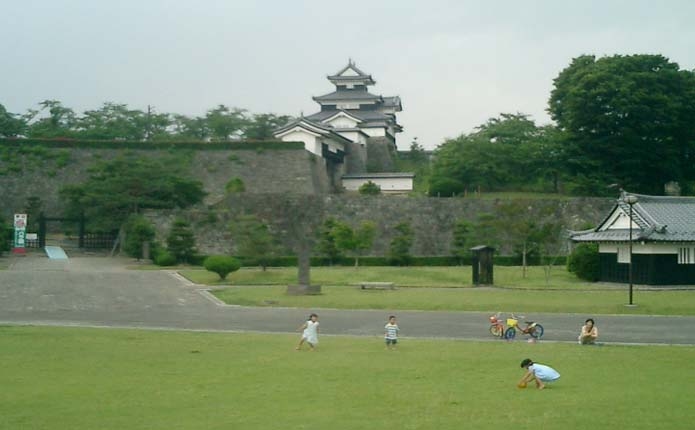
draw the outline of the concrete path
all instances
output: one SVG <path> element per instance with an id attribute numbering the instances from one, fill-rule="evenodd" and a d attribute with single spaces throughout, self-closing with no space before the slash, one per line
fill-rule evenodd
<path id="1" fill-rule="evenodd" d="M 403 337 L 446 338 L 494 340 L 488 332 L 488 314 L 477 312 L 452 312 L 344 310 L 322 309 L 251 308 L 222 305 L 174 272 L 126 270 L 125 266 L 133 261 L 103 257 L 73 257 L 68 260 L 53 260 L 32 253 L 26 257 L 16 257 L 8 270 L 0 270 L 0 324 L 62 325 L 201 330 L 275 332 L 280 333 L 294 332 L 312 310 L 320 314 L 322 334 L 382 337 L 386 318 L 391 313 L 397 314 Z M 603 343 L 642 343 L 695 345 L 695 317 L 591 315 L 596 318 Z M 528 318 L 542 323 L 546 330 L 543 340 L 574 342 L 586 315 L 548 314 L 527 314 Z"/>

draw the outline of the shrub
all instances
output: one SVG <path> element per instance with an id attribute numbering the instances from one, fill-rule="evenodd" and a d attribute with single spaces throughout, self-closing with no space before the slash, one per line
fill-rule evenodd
<path id="1" fill-rule="evenodd" d="M 598 281 L 600 270 L 600 264 L 598 248 L 598 244 L 579 244 L 573 251 L 567 259 L 567 269 L 581 279 L 593 282 Z"/>
<path id="2" fill-rule="evenodd" d="M 373 181 L 368 181 L 360 186 L 358 190 L 359 193 L 363 195 L 377 195 L 381 193 L 381 189 L 380 186 L 372 182 Z"/>
<path id="3" fill-rule="evenodd" d="M 218 274 L 221 280 L 225 280 L 229 273 L 239 270 L 241 263 L 235 258 L 230 256 L 216 255 L 205 258 L 204 265 L 205 269 Z"/>
<path id="4" fill-rule="evenodd" d="M 154 261 L 156 265 L 163 266 L 174 266 L 177 262 L 176 257 L 167 251 L 160 251 L 157 255 Z"/>
<path id="5" fill-rule="evenodd" d="M 228 181 L 225 187 L 225 189 L 226 193 L 230 194 L 231 193 L 240 193 L 245 191 L 245 185 L 242 179 L 237 177 L 234 177 Z"/>

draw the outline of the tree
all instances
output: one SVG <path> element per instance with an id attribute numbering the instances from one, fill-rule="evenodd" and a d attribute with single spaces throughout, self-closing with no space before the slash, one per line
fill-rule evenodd
<path id="1" fill-rule="evenodd" d="M 408 265 L 412 258 L 410 251 L 413 241 L 413 232 L 410 223 L 406 222 L 399 222 L 394 228 L 395 233 L 390 243 L 390 257 L 393 262 L 398 265 Z"/>
<path id="2" fill-rule="evenodd" d="M 274 130 L 290 122 L 291 117 L 284 115 L 279 116 L 272 114 L 254 114 L 244 127 L 244 138 L 254 140 L 266 140 L 274 138 L 273 133 Z"/>
<path id="3" fill-rule="evenodd" d="M 0 256 L 5 252 L 10 250 L 11 247 L 10 242 L 12 238 L 13 231 L 11 226 L 2 219 L 0 219 Z"/>
<path id="4" fill-rule="evenodd" d="M 360 186 L 358 190 L 359 194 L 366 195 L 377 195 L 381 193 L 381 189 L 379 185 L 376 184 L 371 181 L 368 181 Z"/>
<path id="5" fill-rule="evenodd" d="M 147 219 L 140 215 L 131 215 L 125 225 L 126 237 L 124 249 L 126 253 L 130 256 L 139 260 L 143 258 L 143 247 L 144 243 L 153 243 L 155 236 L 155 231 L 154 227 Z"/>
<path id="6" fill-rule="evenodd" d="M 328 217 L 321 225 L 318 231 L 318 237 L 317 246 L 318 252 L 328 258 L 330 263 L 331 264 L 343 255 L 337 245 L 334 230 L 337 223 L 336 218 Z"/>
<path id="7" fill-rule="evenodd" d="M 334 238 L 336 247 L 340 250 L 352 254 L 355 259 L 355 268 L 359 267 L 359 258 L 364 252 L 372 247 L 376 230 L 376 225 L 370 221 L 363 221 L 355 231 L 347 223 L 337 222 L 334 224 L 332 234 Z"/>
<path id="8" fill-rule="evenodd" d="M 200 182 L 179 175 L 187 169 L 185 161 L 174 157 L 164 157 L 156 159 L 136 157 L 130 153 L 112 160 L 99 162 L 89 169 L 91 176 L 81 184 L 63 186 L 59 194 L 66 204 L 66 215 L 74 217 L 84 214 L 88 221 L 90 229 L 94 231 L 112 231 L 120 228 L 129 215 L 147 209 L 159 209 L 184 208 L 200 202 L 205 195 Z"/>
<path id="9" fill-rule="evenodd" d="M 206 118 L 207 127 L 210 131 L 211 137 L 216 140 L 231 140 L 235 138 L 239 138 L 243 135 L 243 131 L 249 121 L 245 116 L 245 110 L 237 108 L 230 108 L 224 105 L 218 105 L 217 107 L 208 111 L 205 118 Z"/>
<path id="10" fill-rule="evenodd" d="M 128 109 L 127 105 L 107 102 L 100 109 L 84 111 L 83 116 L 77 120 L 76 125 L 78 132 L 78 137 L 86 139 L 112 140 L 116 139 L 129 140 L 144 140 L 148 131 L 146 125 L 147 123 L 146 114 L 141 111 Z"/>
<path id="11" fill-rule="evenodd" d="M 0 137 L 16 137 L 24 133 L 27 126 L 25 121 L 21 116 L 8 112 L 4 106 L 0 103 Z"/>
<path id="12" fill-rule="evenodd" d="M 427 154 L 424 147 L 418 142 L 418 138 L 414 137 L 410 145 L 409 149 L 408 158 L 412 161 L 416 163 L 421 163 L 427 161 Z"/>
<path id="13" fill-rule="evenodd" d="M 40 197 L 36 196 L 31 196 L 27 198 L 26 205 L 24 211 L 27 215 L 27 231 L 32 232 L 37 232 L 39 228 L 39 219 L 42 213 L 43 203 Z"/>
<path id="14" fill-rule="evenodd" d="M 464 257 L 470 255 L 470 249 L 472 245 L 471 241 L 474 228 L 474 224 L 464 219 L 460 219 L 455 224 L 453 230 L 452 253 L 459 259 L 459 263 L 461 263 Z"/>
<path id="15" fill-rule="evenodd" d="M 573 192 L 578 194 L 605 195 L 611 192 L 606 186 L 613 183 L 621 184 L 624 188 L 647 194 L 663 194 L 663 183 L 675 181 L 685 184 L 695 179 L 695 136 L 692 132 L 692 126 L 695 122 L 695 73 L 680 69 L 677 64 L 660 55 L 617 55 L 599 58 L 591 55 L 576 57 L 554 80 L 554 88 L 551 93 L 548 111 L 563 131 L 569 172 L 573 178 Z"/>
<path id="16" fill-rule="evenodd" d="M 189 223 L 181 218 L 174 221 L 166 240 L 168 252 L 172 254 L 176 258 L 177 262 L 189 263 L 196 251 L 195 246 L 195 238 L 193 232 Z"/>
<path id="17" fill-rule="evenodd" d="M 236 271 L 240 269 L 241 263 L 236 259 L 230 256 L 214 255 L 206 258 L 203 264 L 206 270 L 217 273 L 221 280 L 225 280 L 228 274 Z"/>
<path id="18" fill-rule="evenodd" d="M 533 207 L 529 201 L 519 200 L 514 200 L 500 204 L 494 223 L 499 238 L 505 243 L 511 246 L 522 257 L 522 272 L 525 279 L 530 255 L 538 257 L 544 245 L 550 246 L 550 242 L 557 242 L 560 226 L 555 220 L 553 211 L 555 207 L 537 205 Z"/>
<path id="19" fill-rule="evenodd" d="M 173 135 L 174 138 L 184 140 L 206 140 L 211 134 L 207 121 L 205 117 L 197 117 L 191 118 L 184 115 L 175 114 L 172 119 Z"/>
<path id="20" fill-rule="evenodd" d="M 41 107 L 40 111 L 30 110 L 25 117 L 28 123 L 27 133 L 29 137 L 44 138 L 69 137 L 73 137 L 74 133 L 74 129 L 77 118 L 73 110 L 63 106 L 61 102 L 56 100 L 45 100 L 39 104 Z M 48 116 L 35 120 L 40 113 L 48 111 Z"/>
<path id="21" fill-rule="evenodd" d="M 468 190 L 484 189 L 493 191 L 529 188 L 544 188 L 543 181 L 547 176 L 538 170 L 548 165 L 547 154 L 540 149 L 550 149 L 548 139 L 555 137 L 547 128 L 538 128 L 528 116 L 520 113 L 512 114 L 503 113 L 497 118 L 491 118 L 485 123 L 477 127 L 473 133 L 445 141 L 435 152 L 434 161 L 431 169 L 429 191 L 429 195 L 449 196 L 465 194 Z"/>
<path id="22" fill-rule="evenodd" d="M 253 260 L 265 271 L 270 263 L 271 258 L 277 254 L 277 246 L 276 241 L 268 226 L 253 215 L 238 216 L 230 226 L 230 230 L 234 239 L 237 243 L 237 250 L 240 256 Z"/>

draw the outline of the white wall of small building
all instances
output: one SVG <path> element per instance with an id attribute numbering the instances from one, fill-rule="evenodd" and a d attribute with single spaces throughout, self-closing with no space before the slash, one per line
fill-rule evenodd
<path id="1" fill-rule="evenodd" d="M 317 137 L 312 134 L 307 132 L 300 128 L 298 128 L 289 133 L 285 134 L 281 139 L 283 141 L 288 141 L 294 142 L 299 141 L 303 142 L 306 150 L 320 156 L 322 155 L 321 145 L 321 141 Z"/>
<path id="2" fill-rule="evenodd" d="M 370 181 L 379 186 L 382 192 L 386 193 L 403 192 L 408 192 L 413 190 L 413 179 L 408 177 L 390 178 L 343 178 L 342 183 L 344 188 L 349 191 L 357 191 L 364 184 Z"/>
<path id="3" fill-rule="evenodd" d="M 386 135 L 386 132 L 384 127 L 375 127 L 373 128 L 362 128 L 361 130 L 365 133 L 371 137 L 382 137 Z"/>
<path id="4" fill-rule="evenodd" d="M 694 244 L 663 243 L 648 243 L 642 244 L 637 241 L 633 241 L 633 254 L 678 254 L 678 249 L 682 247 L 695 246 Z M 599 253 L 617 253 L 619 248 L 627 249 L 630 245 L 627 243 L 611 243 L 605 244 L 601 243 L 599 246 Z"/>

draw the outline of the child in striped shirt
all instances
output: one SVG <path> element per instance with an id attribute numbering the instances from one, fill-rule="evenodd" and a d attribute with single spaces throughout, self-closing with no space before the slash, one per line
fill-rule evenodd
<path id="1" fill-rule="evenodd" d="M 398 337 L 399 328 L 396 322 L 396 317 L 392 315 L 393 316 L 389 316 L 388 322 L 385 326 L 385 338 L 386 348 L 390 350 L 396 348 L 397 341 Z"/>

